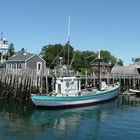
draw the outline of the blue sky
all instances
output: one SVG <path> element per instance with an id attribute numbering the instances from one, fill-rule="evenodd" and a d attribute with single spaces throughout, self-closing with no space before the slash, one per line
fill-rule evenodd
<path id="1" fill-rule="evenodd" d="M 36 53 L 40 53 L 43 45 L 60 43 L 65 44 L 67 40 L 67 36 L 68 16 L 72 17 L 71 18 L 71 28 L 70 32 L 71 44 L 76 50 L 82 50 L 80 51 L 89 50 L 94 51 L 103 50 L 107 50 L 111 52 L 114 56 L 123 60 L 125 65 L 132 63 L 131 61 L 132 57 L 140 57 L 140 0 L 0 0 L 0 31 L 4 31 L 4 35 L 9 41 L 9 43 L 13 43 L 16 51 L 21 50 L 21 48 L 25 48 L 27 52 Z"/>

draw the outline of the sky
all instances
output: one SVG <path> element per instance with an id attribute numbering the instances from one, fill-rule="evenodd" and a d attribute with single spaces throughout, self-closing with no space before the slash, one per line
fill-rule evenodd
<path id="1" fill-rule="evenodd" d="M 91 51 L 105 50 L 110 51 L 112 55 L 119 59 L 123 59 L 124 65 L 128 65 L 132 63 L 132 58 L 140 57 L 140 0 L 0 0 L 0 31 L 3 31 L 3 37 L 8 39 L 9 43 L 13 43 L 16 51 L 22 50 L 20 49 L 24 47 L 26 51 L 32 53 L 40 53 L 43 46 L 50 44 L 65 44 L 67 41 L 68 19 L 69 15 L 71 19 L 70 26 L 70 42 L 74 49 L 84 51 L 88 50 Z"/>

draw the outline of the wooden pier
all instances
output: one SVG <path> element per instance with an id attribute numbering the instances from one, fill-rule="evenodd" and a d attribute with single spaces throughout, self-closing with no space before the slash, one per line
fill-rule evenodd
<path id="1" fill-rule="evenodd" d="M 47 69 L 43 71 L 42 70 L 38 71 L 33 69 L 9 69 L 1 68 L 0 71 L 0 97 L 3 98 L 10 99 L 8 100 L 14 99 L 23 101 L 30 100 L 30 94 L 35 93 L 47 93 L 47 92 L 52 90 L 51 87 L 51 81 L 54 76 L 58 76 L 56 75 Z M 101 79 L 102 80 L 106 81 L 109 85 L 109 83 L 120 82 L 122 92 L 130 88 L 140 89 L 140 75 L 136 75 L 132 74 L 131 75 L 125 74 L 113 74 L 109 73 L 107 74 L 102 74 L 100 75 Z M 95 86 L 97 83 L 97 75 L 93 73 L 89 75 L 81 75 L 78 73 L 71 73 L 72 76 L 79 76 L 82 78 L 82 82 L 87 86 Z"/>
<path id="2" fill-rule="evenodd" d="M 124 91 L 131 88 L 138 89 L 140 89 L 140 75 L 132 74 L 115 74 L 110 73 L 106 74 L 101 74 L 100 76 L 102 81 L 103 80 L 107 82 L 107 84 L 118 82 L 119 82 L 121 86 L 121 90 Z M 91 82 L 92 80 L 92 83 L 96 83 L 97 79 L 97 76 L 94 74 L 86 76 L 82 76 L 85 80 L 87 84 Z M 86 80 L 87 78 L 87 82 Z"/>
<path id="3" fill-rule="evenodd" d="M 47 71 L 39 71 L 31 69 L 0 69 L 0 97 L 7 98 L 8 100 L 13 99 L 25 101 L 30 99 L 30 94 L 35 93 L 42 93 L 47 91 L 48 89 L 48 85 L 47 81 L 48 77 Z"/>

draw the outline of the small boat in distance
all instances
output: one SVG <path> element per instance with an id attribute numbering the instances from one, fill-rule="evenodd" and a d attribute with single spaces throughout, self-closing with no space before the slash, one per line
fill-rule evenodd
<path id="1" fill-rule="evenodd" d="M 138 98 L 140 95 L 140 90 L 136 89 L 130 89 L 128 90 L 130 94 L 135 94 Z"/>
<path id="2" fill-rule="evenodd" d="M 133 93 L 140 94 L 140 90 L 134 89 L 129 89 L 129 92 Z"/>
<path id="3" fill-rule="evenodd" d="M 136 89 L 129 89 L 127 90 L 122 94 L 125 95 L 131 96 L 138 97 L 140 96 L 140 90 Z"/>

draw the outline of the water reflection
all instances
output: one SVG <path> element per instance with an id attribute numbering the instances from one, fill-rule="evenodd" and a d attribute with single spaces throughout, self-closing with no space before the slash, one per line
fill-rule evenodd
<path id="1" fill-rule="evenodd" d="M 57 110 L 55 111 L 30 109 L 18 103 L 12 103 L 14 102 L 9 103 L 0 101 L 0 139 L 9 140 L 29 140 L 34 139 L 32 140 L 54 139 L 52 140 L 59 139 L 79 139 L 93 139 L 108 138 L 106 133 L 112 138 L 116 137 L 115 133 L 119 134 L 117 135 L 120 139 L 121 132 L 120 123 L 128 131 L 127 135 L 131 133 L 131 132 L 135 133 L 139 132 L 139 127 L 136 127 L 134 132 L 131 128 L 136 126 L 140 119 L 133 116 L 136 112 L 138 117 L 140 113 L 138 108 L 132 108 L 128 103 L 126 108 L 126 100 L 121 95 L 118 99 L 107 103 L 94 106 L 78 108 L 73 109 Z M 135 118 L 135 121 L 127 127 L 128 124 L 132 122 L 128 120 L 132 118 Z M 135 113 L 131 113 L 132 109 Z M 120 116 L 123 117 L 124 118 L 120 118 Z"/>
<path id="2" fill-rule="evenodd" d="M 43 139 L 47 138 L 52 139 L 57 139 L 61 138 L 61 139 L 65 138 L 66 135 L 67 139 L 71 139 L 74 135 L 77 136 L 76 134 L 79 133 L 78 137 L 82 137 L 80 135 L 85 138 L 92 137 L 98 137 L 98 133 L 100 128 L 100 126 L 109 115 L 112 115 L 116 113 L 116 109 L 118 105 L 116 99 L 115 101 L 95 106 L 81 108 L 62 110 L 51 111 L 45 110 L 35 110 L 29 109 L 24 106 L 14 103 L 12 103 L 0 102 L 0 139 L 8 139 L 13 138 L 14 140 L 17 139 Z"/>
<path id="3" fill-rule="evenodd" d="M 120 105 L 121 104 L 123 106 L 127 106 L 125 105 L 130 106 L 136 106 L 140 105 L 140 97 L 138 96 L 132 95 L 122 94 L 121 97 L 120 95 L 118 100 Z"/>
<path id="4" fill-rule="evenodd" d="M 52 122 L 56 125 L 56 122 L 58 122 L 58 124 L 61 124 L 61 121 L 63 125 L 64 121 L 66 124 L 72 123 L 76 124 L 81 120 L 89 118 L 102 119 L 108 115 L 109 111 L 112 107 L 113 110 L 117 105 L 117 103 L 116 102 L 112 102 L 110 103 L 99 105 L 88 107 L 77 108 L 73 109 L 61 110 L 52 111 L 40 110 L 34 110 L 32 113 L 32 115 L 31 120 L 34 125 L 40 125 L 45 123 Z"/>
<path id="5" fill-rule="evenodd" d="M 28 125 L 28 120 L 30 119 L 32 111 L 28 109 L 24 106 L 19 104 L 17 104 L 13 102 L 0 101 L 0 139 L 7 140 L 11 139 L 13 140 L 22 138 L 22 137 L 30 135 L 30 131 L 27 131 L 31 129 L 31 127 L 32 126 Z"/>
<path id="6" fill-rule="evenodd" d="M 93 138 L 98 137 L 98 133 L 100 129 L 100 125 L 103 123 L 105 118 L 112 114 L 113 116 L 112 110 L 116 108 L 117 107 L 117 103 L 118 102 L 114 101 L 106 104 L 82 108 L 71 109 L 54 111 L 37 110 L 33 111 L 33 113 L 30 120 L 34 126 L 42 127 L 43 125 L 43 131 L 47 133 L 51 132 L 54 134 L 51 138 L 62 138 L 63 136 L 67 136 L 67 139 L 72 139 L 74 135 L 76 138 L 78 133 L 79 137 L 76 139 L 81 139 L 81 137 L 84 137 L 84 139 L 88 139 L 88 137 Z M 71 135 L 72 133 L 72 137 Z"/>

